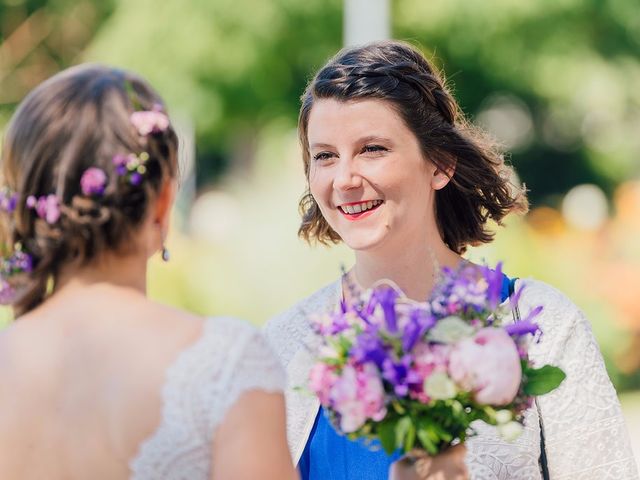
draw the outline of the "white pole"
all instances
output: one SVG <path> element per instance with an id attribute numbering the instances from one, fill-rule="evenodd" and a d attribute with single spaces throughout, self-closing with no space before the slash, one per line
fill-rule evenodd
<path id="1" fill-rule="evenodd" d="M 344 46 L 348 47 L 353 46 L 360 45 L 374 41 L 390 39 L 390 9 L 389 0 L 344 0 Z"/>

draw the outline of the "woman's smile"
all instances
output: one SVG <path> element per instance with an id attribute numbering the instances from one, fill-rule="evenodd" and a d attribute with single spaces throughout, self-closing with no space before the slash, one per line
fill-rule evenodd
<path id="1" fill-rule="evenodd" d="M 372 200 L 348 203 L 345 203 L 338 206 L 338 209 L 347 220 L 352 221 L 360 220 L 371 215 L 384 203 L 383 200 L 378 199 Z"/>

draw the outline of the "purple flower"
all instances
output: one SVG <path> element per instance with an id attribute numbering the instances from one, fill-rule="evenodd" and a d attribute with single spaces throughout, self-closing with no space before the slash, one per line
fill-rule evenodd
<path id="1" fill-rule="evenodd" d="M 395 308 L 395 302 L 399 295 L 395 289 L 388 287 L 377 289 L 374 294 L 378 302 L 384 313 L 387 328 L 389 332 L 394 333 L 398 330 L 396 313 Z"/>
<path id="2" fill-rule="evenodd" d="M 406 325 L 402 334 L 402 340 L 403 350 L 407 352 L 411 351 L 419 339 L 421 339 L 427 331 L 435 325 L 436 321 L 435 317 L 424 309 L 416 308 L 411 311 L 408 323 Z"/>
<path id="3" fill-rule="evenodd" d="M 539 326 L 535 323 L 530 320 L 524 320 L 514 323 L 510 324 L 504 327 L 505 331 L 512 336 L 522 336 L 528 334 L 534 334 L 540 330 Z"/>
<path id="4" fill-rule="evenodd" d="M 104 192 L 107 180 L 107 175 L 102 169 L 95 167 L 91 167 L 84 172 L 80 180 L 81 190 L 85 196 L 102 195 Z"/>
<path id="5" fill-rule="evenodd" d="M 383 362 L 382 373 L 383 378 L 392 385 L 395 394 L 401 397 L 407 396 L 411 387 L 420 383 L 420 379 L 416 372 L 411 369 L 412 357 L 411 355 L 405 355 L 398 361 L 394 361 L 390 358 L 388 358 Z"/>
<path id="6" fill-rule="evenodd" d="M 133 172 L 130 177 L 130 183 L 135 186 L 141 185 L 140 184 L 142 180 L 142 175 L 137 172 Z"/>
<path id="7" fill-rule="evenodd" d="M 5 263 L 4 268 L 6 274 L 11 275 L 19 273 L 30 273 L 32 270 L 32 259 L 30 255 L 20 250 L 16 250 L 9 258 L 5 259 Z"/>
<path id="8" fill-rule="evenodd" d="M 37 200 L 35 196 L 31 195 L 27 197 L 26 202 L 26 206 L 29 208 L 35 208 L 35 207 L 37 204 Z"/>
<path id="9" fill-rule="evenodd" d="M 487 296 L 489 303 L 489 308 L 494 309 L 501 303 L 503 279 L 502 268 L 502 262 L 499 262 L 494 271 L 486 266 L 484 270 L 484 275 L 488 285 L 487 292 Z"/>
<path id="10" fill-rule="evenodd" d="M 0 209 L 8 213 L 13 213 L 17 205 L 18 194 L 12 193 L 7 189 L 3 189 L 0 193 Z"/>
<path id="11" fill-rule="evenodd" d="M 355 362 L 360 363 L 371 362 L 375 364 L 378 368 L 382 368 L 384 363 L 388 356 L 385 346 L 379 335 L 377 327 L 371 327 L 356 337 L 355 342 L 350 351 L 350 354 L 353 358 Z"/>
<path id="12" fill-rule="evenodd" d="M 126 156 L 122 154 L 117 154 L 113 156 L 112 161 L 115 166 L 126 166 L 128 160 L 127 156 Z"/>
<path id="13" fill-rule="evenodd" d="M 167 115 L 160 111 L 156 110 L 150 111 L 138 111 L 131 114 L 130 120 L 141 136 L 146 136 L 153 133 L 157 133 L 165 131 L 169 126 L 169 119 Z"/>
<path id="14" fill-rule="evenodd" d="M 0 277 L 0 305 L 8 305 L 12 304 L 15 299 L 15 293 L 16 293 L 14 289 L 4 278 Z"/>

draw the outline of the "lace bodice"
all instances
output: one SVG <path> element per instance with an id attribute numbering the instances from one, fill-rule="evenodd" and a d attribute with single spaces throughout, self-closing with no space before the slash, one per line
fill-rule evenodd
<path id="1" fill-rule="evenodd" d="M 541 341 L 530 348 L 530 355 L 536 365 L 548 363 L 560 366 L 568 375 L 559 389 L 538 399 L 535 406 L 527 411 L 525 430 L 519 439 L 509 444 L 498 436 L 495 428 L 481 423 L 474 426 L 479 434 L 467 442 L 468 455 L 466 459 L 472 480 L 542 479 L 538 461 L 540 454 L 540 425 L 543 425 L 550 478 L 554 480 L 570 479 L 589 480 L 630 480 L 638 477 L 619 402 L 605 369 L 604 363 L 588 322 L 574 304 L 558 291 L 540 281 L 526 280 L 526 288 L 520 300 L 520 309 L 523 316 L 538 305 L 544 305 L 544 311 L 537 319 L 544 333 Z M 304 448 L 319 405 L 315 398 L 301 394 L 293 388 L 306 384 L 313 359 L 309 350 L 317 341 L 307 322 L 309 314 L 335 309 L 341 293 L 340 281 L 326 287 L 269 322 L 266 328 L 267 337 L 287 368 L 288 382 L 287 392 L 288 434 L 293 459 L 297 462 Z"/>
<path id="2" fill-rule="evenodd" d="M 143 442 L 136 457 L 130 462 L 131 478 L 135 480 L 204 480 L 210 478 L 211 462 L 211 446 L 216 428 L 222 421 L 226 413 L 242 393 L 252 390 L 283 391 L 285 384 L 285 373 L 276 357 L 258 331 L 249 324 L 230 318 L 212 318 L 205 321 L 202 335 L 196 342 L 181 352 L 178 358 L 167 370 L 165 383 L 162 392 L 163 407 L 160 425 L 152 436 Z"/>

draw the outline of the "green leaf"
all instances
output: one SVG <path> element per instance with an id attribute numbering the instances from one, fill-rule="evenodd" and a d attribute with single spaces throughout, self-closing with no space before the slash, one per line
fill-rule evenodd
<path id="1" fill-rule="evenodd" d="M 396 421 L 387 421 L 379 424 L 377 430 L 378 436 L 383 448 L 388 455 L 392 455 L 396 448 Z"/>
<path id="2" fill-rule="evenodd" d="M 524 372 L 527 378 L 524 388 L 524 392 L 528 395 L 539 396 L 550 392 L 558 387 L 566 377 L 566 375 L 560 368 L 550 365 L 546 365 L 538 369 L 528 368 Z"/>
<path id="3" fill-rule="evenodd" d="M 397 423 L 395 427 L 395 447 L 397 448 L 401 446 L 405 443 L 405 439 L 408 433 L 412 426 L 412 422 L 410 417 L 406 416 L 400 419 Z"/>
<path id="4" fill-rule="evenodd" d="M 403 448 L 404 446 L 404 452 L 407 453 L 411 451 L 414 448 L 416 439 L 416 429 L 412 421 L 411 422 L 405 438 Z"/>
<path id="5" fill-rule="evenodd" d="M 436 445 L 432 440 L 428 427 L 424 427 L 420 426 L 417 431 L 417 436 L 422 446 L 430 455 L 434 455 L 438 453 L 438 449 Z"/>
<path id="6" fill-rule="evenodd" d="M 396 400 L 393 400 L 392 402 L 392 406 L 396 412 L 397 413 L 400 415 L 404 415 L 406 413 L 406 409 Z"/>
<path id="7" fill-rule="evenodd" d="M 320 360 L 324 363 L 331 366 L 342 366 L 343 362 L 345 361 L 341 358 L 337 358 L 325 357 Z"/>

